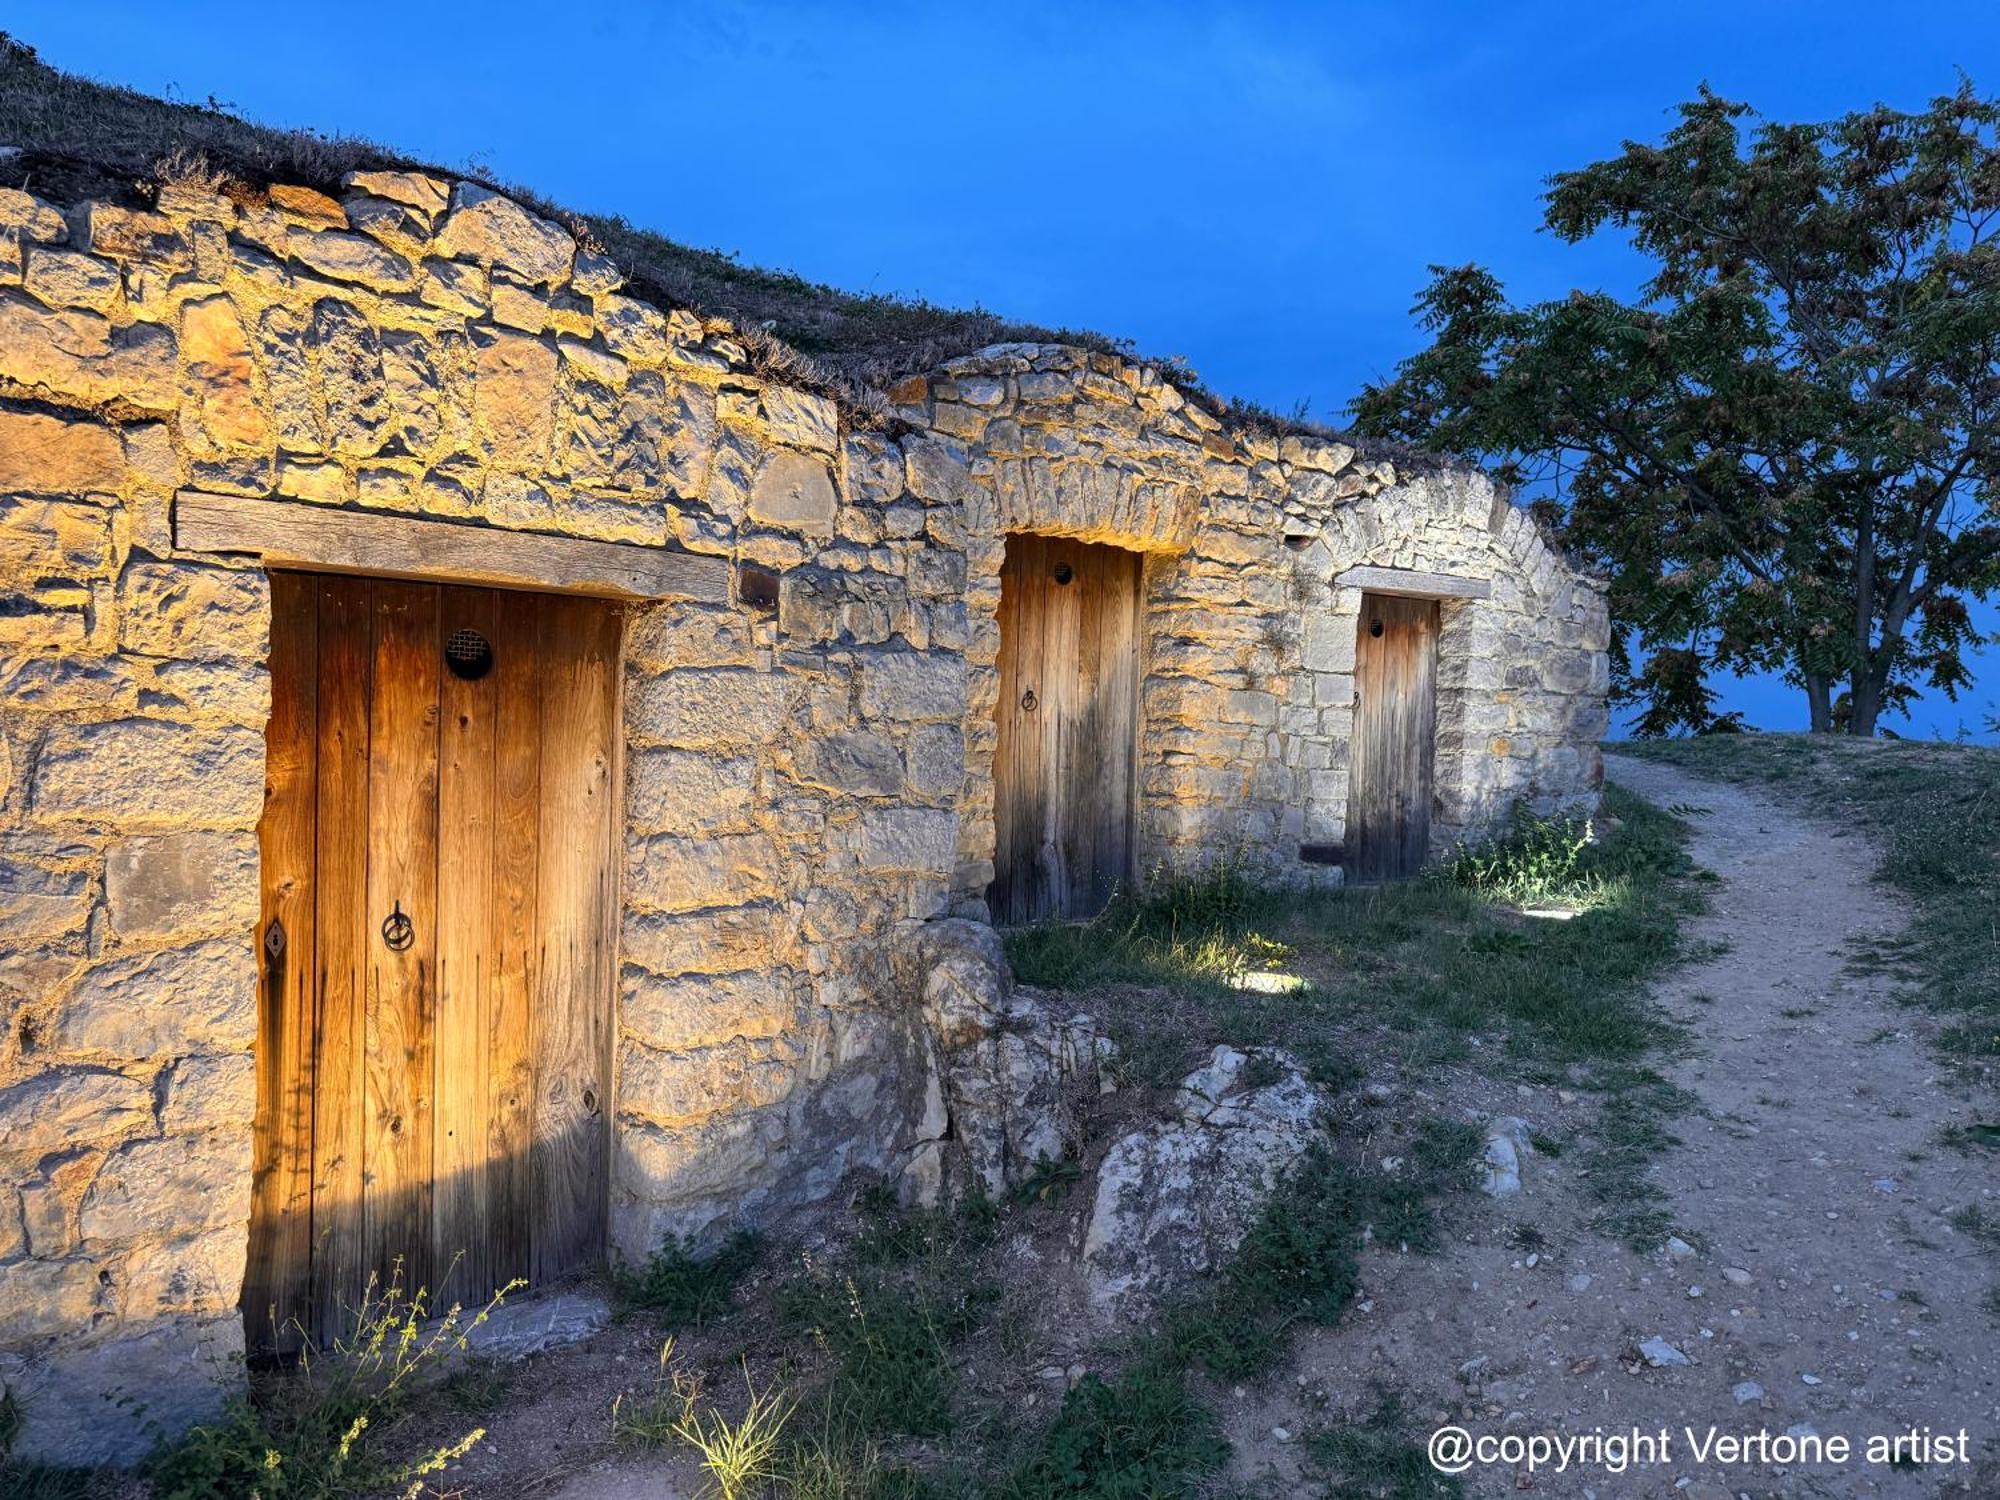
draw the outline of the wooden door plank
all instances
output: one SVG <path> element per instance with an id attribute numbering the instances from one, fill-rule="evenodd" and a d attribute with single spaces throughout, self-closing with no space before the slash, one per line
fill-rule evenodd
<path id="1" fill-rule="evenodd" d="M 495 745 L 491 894 L 494 971 L 484 1045 L 487 1053 L 487 1262 L 495 1287 L 532 1274 L 535 1009 L 540 939 L 538 920 L 538 845 L 541 834 L 542 688 L 539 655 L 545 597 L 510 593 L 493 617 Z"/>
<path id="2" fill-rule="evenodd" d="M 544 605 L 541 651 L 543 680 L 539 908 L 542 939 L 538 980 L 534 1137 L 536 1219 L 532 1235 L 533 1279 L 539 1283 L 601 1256 L 608 1189 L 609 996 L 613 979 L 617 861 L 613 855 L 620 624 L 615 613 L 585 601 L 551 597 Z"/>
<path id="3" fill-rule="evenodd" d="M 440 591 L 437 633 L 439 712 L 437 879 L 437 997 L 433 1074 L 433 1259 L 442 1299 L 480 1306 L 497 1289 L 491 1255 L 489 1176 L 491 1082 L 489 1072 L 497 935 L 495 931 L 497 684 L 490 647 L 503 596 L 491 590 L 448 588 Z M 460 631 L 471 631 L 487 643 L 490 654 L 476 678 L 455 673 L 443 648 Z"/>
<path id="4" fill-rule="evenodd" d="M 437 942 L 438 719 L 439 695 L 438 590 L 435 586 L 382 581 L 374 585 L 374 673 L 371 714 L 368 900 L 368 988 L 365 1111 L 367 1167 L 364 1234 L 368 1268 L 386 1280 L 399 1258 L 407 1291 L 431 1285 L 433 1100 Z M 399 908 L 410 926 L 407 946 L 397 950 L 385 937 L 382 924 Z"/>
<path id="5" fill-rule="evenodd" d="M 1081 564 L 1081 544 L 1054 537 L 1047 542 L 1041 579 L 1043 632 L 1039 648 L 1039 671 L 1045 690 L 1042 725 L 1045 814 L 1037 850 L 1039 915 L 1073 915 L 1074 909 L 1069 843 L 1075 815 L 1071 766 L 1077 755 L 1078 688 L 1075 664 L 1081 647 L 1078 569 Z M 1058 582 L 1059 572 L 1068 577 L 1068 583 Z"/>
<path id="6" fill-rule="evenodd" d="M 365 1170 L 364 1073 L 368 948 L 366 941 L 373 598 L 369 580 L 321 578 L 315 585 L 318 596 L 316 892 L 313 1043 L 312 1326 L 315 1339 L 323 1344 L 336 1333 L 358 1302 L 367 1272 L 363 1236 Z"/>
<path id="7" fill-rule="evenodd" d="M 270 716 L 266 734 L 266 793 L 258 831 L 262 893 L 257 930 L 260 971 L 253 1185 L 248 1256 L 242 1297 L 247 1345 L 252 1352 L 293 1352 L 310 1328 L 314 938 L 314 840 L 317 797 L 317 583 L 305 575 L 281 572 L 271 576 Z"/>
<path id="8" fill-rule="evenodd" d="M 1111 564 L 1103 549 L 1072 542 L 1061 545 L 1059 559 L 1070 571 L 1070 581 L 1054 590 L 1059 614 L 1068 636 L 1050 669 L 1061 672 L 1064 680 L 1057 803 L 1062 876 L 1061 897 L 1063 914 L 1080 918 L 1093 915 L 1102 907 L 1097 897 L 1098 826 L 1105 768 L 1098 712 L 1104 681 L 1116 666 L 1101 659 L 1106 593 Z"/>

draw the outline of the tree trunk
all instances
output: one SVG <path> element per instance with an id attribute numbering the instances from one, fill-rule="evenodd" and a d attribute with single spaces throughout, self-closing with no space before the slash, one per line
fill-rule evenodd
<path id="1" fill-rule="evenodd" d="M 1858 738 L 1873 738 L 1883 703 L 1886 674 L 1866 665 L 1855 667 L 1850 680 L 1850 712 L 1847 733 Z"/>
<path id="2" fill-rule="evenodd" d="M 1833 728 L 1831 701 L 1831 682 L 1826 676 L 1812 673 L 1805 673 L 1805 683 L 1809 706 L 1809 732 L 1815 734 L 1831 733 Z"/>

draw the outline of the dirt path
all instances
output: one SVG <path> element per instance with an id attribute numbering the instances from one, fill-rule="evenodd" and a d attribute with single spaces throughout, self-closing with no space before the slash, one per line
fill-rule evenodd
<path id="1" fill-rule="evenodd" d="M 1691 1255 L 1635 1255 L 1588 1229 L 1594 1211 L 1569 1157 L 1531 1159 L 1520 1198 L 1475 1201 L 1453 1227 L 1462 1243 L 1439 1259 L 1376 1257 L 1358 1317 L 1303 1344 L 1298 1385 L 1276 1402 L 1245 1398 L 1230 1423 L 1252 1478 L 1260 1467 L 1283 1493 L 1293 1467 L 1270 1429 L 1310 1427 L 1318 1404 L 1365 1412 L 1372 1381 L 1409 1393 L 1420 1434 L 1447 1420 L 1478 1436 L 1670 1430 L 1670 1462 L 1613 1476 L 1600 1464 L 1555 1474 L 1505 1462 L 1467 1472 L 1469 1495 L 1725 1497 L 2000 1495 L 1993 1440 L 2000 1434 L 2000 1326 L 1986 1304 L 2000 1260 L 1948 1220 L 1970 1203 L 2000 1225 L 1994 1162 L 1938 1145 L 1939 1128 L 1971 1117 L 1933 1058 L 1928 1018 L 1894 1000 L 1892 980 L 1850 973 L 1851 942 L 1895 934 L 1907 917 L 1893 896 L 1868 878 L 1875 859 L 1859 836 L 1807 821 L 1754 794 L 1657 765 L 1613 758 L 1611 776 L 1661 806 L 1680 807 L 1694 828 L 1693 857 L 1723 881 L 1694 936 L 1725 947 L 1673 975 L 1657 993 L 1697 1039 L 1694 1052 L 1663 1070 L 1700 1103 L 1671 1127 L 1682 1143 L 1653 1168 Z M 1737 1434 L 1811 1432 L 1854 1442 L 1851 1462 L 1807 1467 L 1698 1461 L 1681 1428 Z M 1864 1462 L 1866 1439 L 1923 1429 L 1970 1434 L 1973 1462 L 1900 1469 Z M 1555 1135 L 1573 1110 L 1552 1090 L 1522 1090 L 1510 1108 Z M 1689 1361 L 1655 1368 L 1633 1352 L 1661 1336 Z"/>

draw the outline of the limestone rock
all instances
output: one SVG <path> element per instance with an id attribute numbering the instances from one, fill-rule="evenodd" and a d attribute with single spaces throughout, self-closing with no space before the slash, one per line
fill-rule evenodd
<path id="1" fill-rule="evenodd" d="M 1481 1190 L 1490 1196 L 1499 1197 L 1517 1195 L 1522 1189 L 1522 1159 L 1533 1154 L 1530 1126 L 1518 1117 L 1504 1116 L 1495 1118 L 1488 1123 L 1482 1157 Z"/>
<path id="2" fill-rule="evenodd" d="M 750 517 L 764 524 L 798 530 L 809 535 L 831 536 L 837 501 L 826 463 L 801 453 L 781 450 L 772 455 L 760 472 L 750 493 L 748 505 Z"/>
<path id="3" fill-rule="evenodd" d="M 1149 1306 L 1223 1264 L 1288 1171 L 1317 1139 L 1322 1098 L 1287 1054 L 1265 1050 L 1247 1053 L 1222 1045 L 1177 1090 L 1177 1119 L 1148 1126 L 1116 1140 L 1100 1165 L 1083 1254 L 1087 1290 L 1094 1307 L 1126 1313 Z M 1258 1080 L 1266 1069 L 1277 1074 L 1269 1083 Z"/>
<path id="4" fill-rule="evenodd" d="M 102 314 L 80 309 L 53 310 L 0 291 L 0 376 L 28 387 L 42 387 L 54 393 L 95 403 L 121 399 L 149 410 L 164 411 L 176 406 L 175 340 L 167 329 L 144 323 L 116 329 Z"/>
<path id="5" fill-rule="evenodd" d="M 203 1049 L 248 1049 L 254 1036 L 256 971 L 247 933 L 156 953 L 111 958 L 90 969 L 57 1011 L 49 1029 L 49 1045 L 65 1051 L 131 1059 L 173 1056 Z"/>
<path id="6" fill-rule="evenodd" d="M 126 477 L 124 454 L 116 432 L 93 421 L 70 421 L 41 413 L 0 411 L 0 492 L 11 494 L 79 495 L 94 492 L 114 492 L 122 488 Z"/>
<path id="7" fill-rule="evenodd" d="M 190 1230 L 242 1223 L 249 1211 L 250 1144 L 247 1131 L 233 1130 L 198 1136 L 182 1136 L 134 1142 L 111 1154 L 84 1197 L 79 1214 L 82 1238 L 114 1242 L 187 1234 Z"/>
<path id="8" fill-rule="evenodd" d="M 133 563 L 120 581 L 120 646 L 140 655 L 180 659 L 263 659 L 267 650 L 268 582 L 261 572 L 200 567 L 177 563 Z"/>
<path id="9" fill-rule="evenodd" d="M 39 817 L 83 819 L 133 829 L 183 824 L 192 816 L 241 828 L 253 827 L 263 800 L 263 735 L 249 728 L 201 729 L 139 718 L 53 729 L 35 767 L 32 808 Z"/>
<path id="10" fill-rule="evenodd" d="M 539 467 L 547 463 L 555 426 L 554 399 L 558 358 L 555 348 L 540 339 L 518 333 L 482 331 L 476 338 L 472 415 L 489 456 L 497 463 L 519 467 Z"/>
<path id="11" fill-rule="evenodd" d="M 911 1189 L 926 1194 L 947 1177 L 995 1195 L 1027 1179 L 1041 1162 L 1070 1157 L 1080 1146 L 1083 1106 L 1103 1088 L 1102 1069 L 1112 1050 L 1089 1016 L 1058 1013 L 1052 998 L 1014 985 L 999 934 L 985 923 L 943 918 L 922 925 L 898 956 L 938 1061 L 938 1099 L 943 1108 L 924 1130 L 924 1140 L 949 1139 L 940 1152 L 918 1152 L 914 1162 L 922 1177 Z"/>
<path id="12" fill-rule="evenodd" d="M 506 268 L 532 284 L 552 284 L 568 279 L 576 249 L 575 237 L 559 226 L 535 216 L 507 198 L 471 183 L 459 182 L 452 190 L 450 212 L 438 231 L 436 243 L 439 254 Z"/>

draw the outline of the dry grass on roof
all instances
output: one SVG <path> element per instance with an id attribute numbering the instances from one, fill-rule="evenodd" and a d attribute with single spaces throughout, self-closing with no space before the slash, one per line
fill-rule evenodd
<path id="1" fill-rule="evenodd" d="M 833 394 L 853 411 L 882 415 L 886 387 L 996 342 L 1057 342 L 1103 351 L 1145 364 L 1236 427 L 1347 442 L 1411 468 L 1434 468 L 1437 460 L 1247 403 L 1218 399 L 1179 363 L 1144 360 L 1124 341 L 1086 330 L 1052 329 L 1010 320 L 981 308 L 951 310 L 917 299 L 846 292 L 787 272 L 745 265 L 729 254 L 686 246 L 615 216 L 580 214 L 474 169 L 427 163 L 362 138 L 265 125 L 240 118 L 212 97 L 205 103 L 176 102 L 60 71 L 41 61 L 32 48 L 0 31 L 0 146 L 14 148 L 0 160 L 0 183 L 67 206 L 92 198 L 137 205 L 148 203 L 168 163 L 199 163 L 232 182 L 258 189 L 281 182 L 338 194 L 345 174 L 366 170 L 412 170 L 475 181 L 510 196 L 602 247 L 626 274 L 631 292 L 664 308 L 685 308 L 735 323 L 759 371 Z"/>

